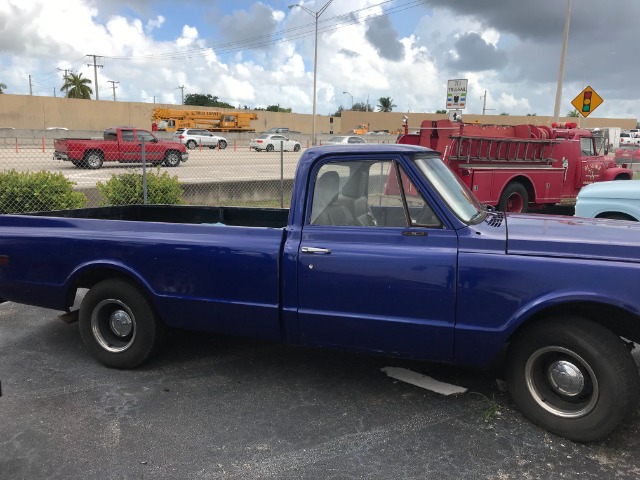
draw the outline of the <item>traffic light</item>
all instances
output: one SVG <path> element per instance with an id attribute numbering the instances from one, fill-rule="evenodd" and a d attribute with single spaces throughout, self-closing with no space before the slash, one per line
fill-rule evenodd
<path id="1" fill-rule="evenodd" d="M 587 114 L 591 112 L 591 109 L 592 91 L 590 90 L 583 92 L 582 107 L 581 111 Z"/>

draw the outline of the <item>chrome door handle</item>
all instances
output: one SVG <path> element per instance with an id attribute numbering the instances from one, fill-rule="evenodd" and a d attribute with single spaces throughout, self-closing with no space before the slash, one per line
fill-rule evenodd
<path id="1" fill-rule="evenodd" d="M 302 253 L 317 254 L 328 254 L 332 253 L 330 249 L 313 247 L 301 247 L 301 249 Z"/>

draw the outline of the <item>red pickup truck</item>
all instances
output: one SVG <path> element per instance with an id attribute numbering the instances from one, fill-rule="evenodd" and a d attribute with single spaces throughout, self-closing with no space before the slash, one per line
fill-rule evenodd
<path id="1" fill-rule="evenodd" d="M 160 140 L 149 131 L 130 127 L 115 127 L 104 130 L 104 139 L 77 139 L 71 138 L 55 139 L 54 144 L 54 159 L 72 162 L 77 167 L 81 168 L 100 169 L 105 161 L 131 162 L 142 162 L 142 147 L 144 143 L 145 161 L 153 165 L 163 164 L 170 167 L 175 167 L 188 159 L 188 154 L 184 145 L 177 142 Z"/>

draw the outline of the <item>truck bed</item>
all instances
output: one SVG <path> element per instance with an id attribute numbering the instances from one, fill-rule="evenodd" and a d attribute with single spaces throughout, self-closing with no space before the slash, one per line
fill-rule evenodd
<path id="1" fill-rule="evenodd" d="M 145 222 L 156 222 L 190 224 L 221 224 L 235 226 L 283 228 L 287 225 L 288 209 L 270 208 L 227 207 L 161 205 L 125 205 L 123 206 L 112 206 L 28 213 L 27 215 L 70 218 L 81 218 L 107 220 L 119 220 Z"/>

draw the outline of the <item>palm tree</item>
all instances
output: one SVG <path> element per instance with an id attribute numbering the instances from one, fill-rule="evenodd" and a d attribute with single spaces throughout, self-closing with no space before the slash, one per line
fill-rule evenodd
<path id="1" fill-rule="evenodd" d="M 389 97 L 380 97 L 378 101 L 379 101 L 378 107 L 379 111 L 384 112 L 390 112 L 394 109 L 392 108 L 398 106 L 394 104 L 393 105 L 393 100 Z"/>
<path id="2" fill-rule="evenodd" d="M 567 117 L 578 117 L 579 115 L 578 111 L 575 109 L 573 110 L 572 110 L 567 113 Z"/>
<path id="3" fill-rule="evenodd" d="M 4 93 L 3 89 L 7 89 L 7 85 L 1 82 L 0 83 L 0 94 Z"/>
<path id="4" fill-rule="evenodd" d="M 66 92 L 67 98 L 71 98 L 90 99 L 93 92 L 89 85 L 92 83 L 90 79 L 83 78 L 81 73 L 77 74 L 71 73 L 65 77 L 65 81 L 60 90 Z"/>

